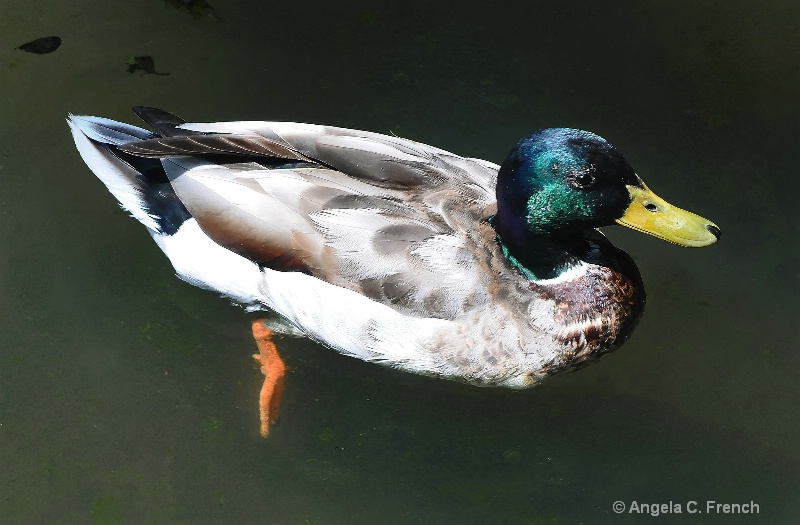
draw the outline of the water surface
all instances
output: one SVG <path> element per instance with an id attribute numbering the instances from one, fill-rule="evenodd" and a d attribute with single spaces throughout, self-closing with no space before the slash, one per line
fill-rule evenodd
<path id="1" fill-rule="evenodd" d="M 0 7 L 0 459 L 1 523 L 639 523 L 791 523 L 800 513 L 800 426 L 797 415 L 800 366 L 796 341 L 798 276 L 797 166 L 800 77 L 800 8 L 796 2 L 529 2 L 493 9 L 483 2 L 455 7 L 432 2 L 304 2 L 300 5 L 234 0 L 212 4 L 221 20 L 193 17 L 162 2 L 5 1 Z M 589 128 L 615 143 L 656 193 L 721 225 L 723 241 L 708 249 L 690 251 L 614 227 L 606 231 L 639 265 L 649 292 L 645 318 L 626 347 L 585 369 L 550 379 L 533 390 L 521 392 L 481 389 L 387 370 L 355 361 L 305 341 L 282 341 L 289 372 L 283 421 L 266 443 L 258 437 L 256 404 L 260 375 L 251 362 L 250 314 L 181 282 L 140 225 L 128 218 L 78 158 L 63 120 L 67 113 L 94 114 L 135 122 L 130 105 L 156 105 L 195 121 L 254 119 L 326 123 L 406 136 L 456 152 L 500 162 L 518 138 L 544 126 Z M 685 514 L 689 502 L 758 503 L 758 515 Z M 685 513 L 654 517 L 612 511 L 613 502 L 682 503 Z M 64 43 L 56 52 L 38 57 L 13 48 L 45 35 L 59 35 Z M 159 76 L 125 72 L 131 56 L 152 56 Z"/>

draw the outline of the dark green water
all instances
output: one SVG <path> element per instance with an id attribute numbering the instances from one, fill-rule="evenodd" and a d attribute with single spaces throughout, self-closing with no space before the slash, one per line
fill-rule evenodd
<path id="1" fill-rule="evenodd" d="M 532 2 L 490 9 L 488 3 L 445 7 L 444 2 L 309 2 L 298 5 L 238 0 L 213 4 L 223 21 L 198 20 L 158 0 L 119 2 L 5 0 L 0 12 L 0 523 L 188 524 L 193 523 L 549 523 L 794 523 L 800 516 L 800 362 L 797 339 L 799 277 L 798 166 L 800 146 L 800 4 L 794 2 L 705 1 Z M 178 280 L 143 228 L 125 215 L 79 159 L 63 121 L 68 111 L 136 122 L 131 105 L 157 105 L 195 121 L 250 119 L 325 123 L 402 135 L 470 156 L 500 161 L 518 138 L 541 127 L 566 126 L 593 130 L 616 144 L 652 189 L 675 204 L 697 212 L 721 225 L 723 241 L 708 249 L 688 251 L 633 232 L 610 228 L 607 233 L 637 260 L 648 288 L 648 309 L 631 342 L 596 364 L 523 392 L 487 390 L 395 372 L 355 361 L 301 340 L 281 345 L 290 369 L 282 422 L 267 442 L 258 437 L 256 403 L 261 374 L 251 364 L 250 315 Z M 616 502 L 680 503 L 683 514 L 615 514 L 611 505 Z M 64 39 L 59 51 L 38 57 L 12 48 L 51 33 Z M 705 501 L 759 504 L 758 515 L 708 514 Z M 128 74 L 124 66 L 131 55 L 152 55 L 163 76 Z M 703 513 L 686 513 L 689 500 Z"/>

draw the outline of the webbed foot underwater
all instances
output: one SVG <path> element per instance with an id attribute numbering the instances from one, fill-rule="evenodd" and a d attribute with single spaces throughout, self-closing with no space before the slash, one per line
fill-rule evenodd
<path id="1" fill-rule="evenodd" d="M 614 146 L 590 132 L 562 128 L 541 130 L 519 141 L 501 166 L 396 137 L 335 127 L 281 122 L 186 123 L 171 114 L 151 108 L 135 108 L 155 132 L 98 117 L 70 116 L 68 122 L 82 159 L 129 213 L 143 224 L 184 281 L 223 294 L 250 310 L 273 311 L 281 316 L 280 331 L 309 338 L 346 355 L 408 371 L 481 385 L 525 388 L 558 371 L 619 347 L 630 335 L 643 311 L 646 292 L 633 259 L 609 242 L 596 228 L 620 224 L 685 247 L 707 246 L 719 240 L 721 230 L 710 221 L 672 205 L 652 193 Z M 267 332 L 254 327 L 266 383 L 261 395 L 262 435 L 269 432 L 269 419 L 279 410 L 284 368 Z"/>

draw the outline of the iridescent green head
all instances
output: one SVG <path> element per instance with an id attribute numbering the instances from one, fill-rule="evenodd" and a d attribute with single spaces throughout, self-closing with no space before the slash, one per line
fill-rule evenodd
<path id="1" fill-rule="evenodd" d="M 671 205 L 650 191 L 621 154 L 606 140 L 590 132 L 565 128 L 554 128 L 539 131 L 521 140 L 504 161 L 498 175 L 497 188 L 498 212 L 495 220 L 502 230 L 501 236 L 521 237 L 530 234 L 546 237 L 570 236 L 582 230 L 618 223 L 684 246 L 703 246 L 714 243 L 719 237 L 719 228 L 706 219 Z"/>

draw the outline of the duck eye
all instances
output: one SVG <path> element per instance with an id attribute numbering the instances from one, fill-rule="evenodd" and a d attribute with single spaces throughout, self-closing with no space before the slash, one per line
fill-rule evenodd
<path id="1" fill-rule="evenodd" d="M 579 189 L 584 189 L 588 188 L 594 184 L 595 178 L 593 174 L 588 172 L 583 172 L 575 175 L 571 180 L 573 186 Z"/>
<path id="2" fill-rule="evenodd" d="M 658 211 L 658 207 L 656 204 L 648 202 L 644 206 L 648 211 L 654 213 Z"/>

